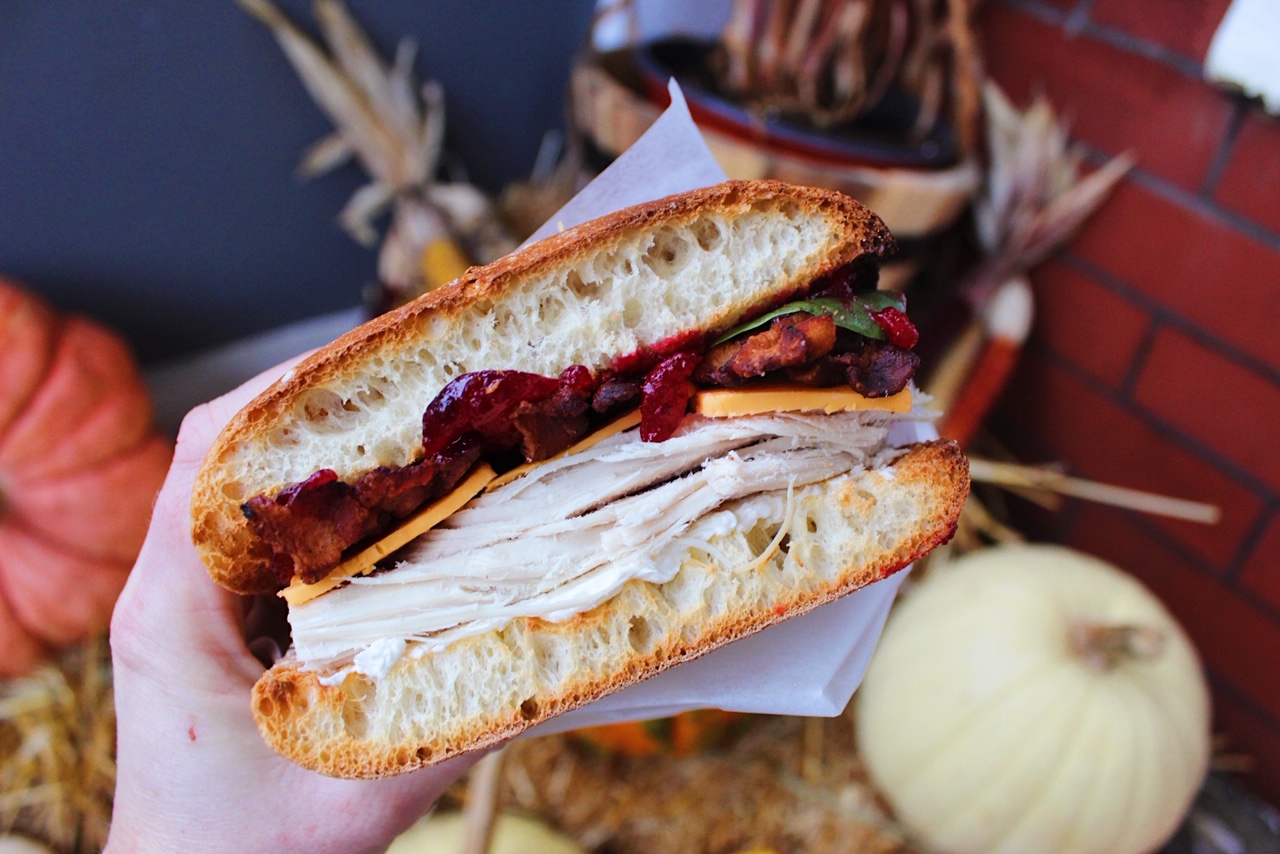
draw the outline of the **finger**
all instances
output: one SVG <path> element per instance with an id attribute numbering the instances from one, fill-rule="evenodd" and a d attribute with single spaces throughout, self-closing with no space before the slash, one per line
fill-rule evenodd
<path id="1" fill-rule="evenodd" d="M 116 645 L 125 653 L 148 659 L 151 667 L 179 670 L 192 665 L 192 650 L 215 654 L 225 672 L 239 673 L 243 678 L 253 679 L 262 669 L 245 645 L 241 630 L 241 616 L 234 596 L 213 584 L 191 541 L 190 498 L 196 473 L 216 434 L 237 411 L 303 357 L 299 356 L 261 373 L 228 394 L 193 409 L 183 421 L 172 464 L 156 501 L 148 534 L 115 611 L 112 634 Z"/>
<path id="2" fill-rule="evenodd" d="M 227 679 L 251 683 L 262 670 L 243 644 L 236 596 L 214 584 L 190 540 L 189 480 L 172 472 L 158 498 L 150 531 L 114 611 L 111 642 L 118 657 L 161 680 L 169 679 L 190 684 L 205 683 L 211 689 L 227 685 Z"/>

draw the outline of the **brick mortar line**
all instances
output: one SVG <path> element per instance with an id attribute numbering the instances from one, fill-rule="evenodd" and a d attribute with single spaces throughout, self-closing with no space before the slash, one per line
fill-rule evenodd
<path id="1" fill-rule="evenodd" d="M 1182 544 L 1172 542 L 1168 533 L 1155 526 L 1145 514 L 1110 507 L 1115 512 L 1124 513 L 1141 532 L 1170 550 L 1176 552 L 1198 572 L 1212 582 L 1223 586 L 1245 600 L 1245 604 L 1257 611 L 1270 622 L 1280 624 L 1280 613 L 1265 602 L 1258 601 L 1232 583 L 1224 583 L 1224 576 L 1198 555 L 1190 554 Z M 1085 502 L 1081 499 L 1069 498 L 1060 513 L 1061 521 L 1055 524 L 1052 542 L 1063 544 L 1067 542 Z M 1244 697 L 1234 687 L 1226 686 L 1233 700 L 1273 729 L 1280 733 L 1280 720 L 1250 698 Z M 1046 460 L 1056 457 L 1034 437 L 1024 438 L 1024 442 L 1029 445 Z M 1226 684 L 1224 679 L 1206 666 L 1206 671 L 1215 687 Z M 1119 568 L 1132 575 L 1132 570 L 1126 567 Z"/>
<path id="2" fill-rule="evenodd" d="M 1260 543 L 1266 531 L 1276 516 L 1280 502 L 1272 500 L 1267 502 L 1263 512 L 1251 527 L 1242 536 L 1239 550 L 1224 578 L 1232 589 L 1244 596 L 1254 597 L 1253 593 L 1243 587 L 1239 579 L 1248 560 Z M 1259 601 L 1256 605 L 1265 611 L 1273 622 L 1280 624 L 1280 610 L 1274 610 L 1267 603 Z"/>
<path id="3" fill-rule="evenodd" d="M 1236 574 L 1246 555 L 1236 553 L 1225 566 L 1220 566 L 1174 539 L 1167 531 L 1156 526 L 1148 514 L 1117 508 L 1109 508 L 1125 515 L 1141 532 L 1178 554 L 1200 573 L 1216 583 L 1224 585 L 1230 575 Z M 1037 354 L 1118 406 L 1141 420 L 1145 424 L 1148 420 L 1143 412 L 1136 412 L 1080 368 L 1068 357 L 1041 342 L 1031 342 L 1026 349 Z M 1044 460 L 1053 460 L 1064 463 L 1069 474 L 1084 476 L 1077 465 L 1073 465 L 1045 447 L 1043 443 L 1032 437 L 1029 443 L 1024 436 L 1023 442 L 1040 453 Z M 1263 494 L 1259 496 L 1265 506 L 1259 518 L 1269 518 L 1275 499 L 1263 486 Z M 1071 525 L 1064 524 L 1056 530 L 1061 542 L 1066 539 L 1079 511 L 1077 506 L 1071 516 Z M 1181 448 L 1214 467 L 1220 465 L 1217 460 L 1204 459 L 1204 455 L 1193 449 Z M 1177 438 L 1164 435 L 1164 431 L 1157 429 L 1157 433 L 1181 446 L 1182 442 Z M 1243 486 L 1256 494 L 1258 490 L 1252 482 L 1244 482 Z M 1084 500 L 1069 499 L 1082 506 Z M 1104 476 L 1100 482 L 1114 483 Z M 1226 471 L 1232 478 L 1237 477 L 1232 471 Z"/>
<path id="4" fill-rule="evenodd" d="M 1280 252 L 1280 236 L 1259 223 L 1217 204 L 1211 195 L 1229 162 L 1229 154 L 1250 107 L 1245 101 L 1219 88 L 1204 78 L 1202 63 L 1152 42 L 1147 42 L 1116 28 L 1098 24 L 1087 17 L 1094 0 L 1082 0 L 1070 13 L 1034 0 L 999 0 L 1003 6 L 1025 13 L 1042 22 L 1062 27 L 1069 34 L 1090 37 L 1115 47 L 1157 61 L 1218 92 L 1219 96 L 1233 100 L 1233 108 L 1225 131 L 1198 195 L 1171 183 L 1139 167 L 1132 169 L 1129 176 L 1138 184 L 1162 197 L 1215 219 L 1221 224 L 1245 234 Z M 1072 140 L 1089 153 L 1088 160 L 1098 166 L 1109 157 L 1091 146 Z"/>
<path id="5" fill-rule="evenodd" d="M 1124 393 L 1114 391 L 1092 377 L 1068 356 L 1041 342 L 1035 342 L 1029 347 L 1053 364 L 1144 423 L 1164 438 L 1236 480 L 1262 500 L 1263 508 L 1243 534 L 1234 555 L 1220 568 L 1197 555 L 1187 555 L 1196 567 L 1268 612 L 1269 618 L 1280 624 L 1280 613 L 1260 602 L 1254 602 L 1256 595 L 1241 586 L 1238 578 L 1280 508 L 1280 499 L 1268 484 L 1258 481 L 1231 459 L 1219 459 L 1216 451 L 1184 433 L 1178 428 L 1160 420 L 1147 409 Z M 1169 535 L 1155 525 L 1143 514 L 1134 514 L 1134 521 L 1147 535 L 1168 545 Z"/>
<path id="6" fill-rule="evenodd" d="M 1088 37 L 1129 54 L 1140 56 L 1175 70 L 1185 76 L 1208 85 L 1203 76 L 1203 62 L 1153 41 L 1147 40 L 1118 28 L 1095 22 L 1091 16 L 1093 0 L 1083 0 L 1068 12 L 1036 0 L 1000 0 L 1002 6 L 1025 13 L 1044 23 L 1060 26 L 1069 37 Z"/>
<path id="7" fill-rule="evenodd" d="M 1267 500 L 1258 518 L 1241 538 L 1241 546 L 1224 569 L 1220 569 L 1200 555 L 1191 553 L 1188 547 L 1174 541 L 1170 535 L 1156 524 L 1151 516 L 1134 511 L 1130 513 L 1132 524 L 1144 534 L 1174 552 L 1217 585 L 1236 595 L 1247 605 L 1256 611 L 1269 622 L 1280 625 L 1280 611 L 1273 607 L 1258 595 L 1242 586 L 1238 579 L 1244 565 L 1274 514 L 1274 502 Z"/>
<path id="8" fill-rule="evenodd" d="M 1280 495 L 1268 485 L 1229 459 L 1219 457 L 1217 451 L 1160 419 L 1121 390 L 1113 388 L 1092 375 L 1068 355 L 1033 337 L 1024 346 L 1023 350 L 1046 358 L 1056 367 L 1063 369 L 1073 378 L 1121 409 L 1133 415 L 1164 438 L 1207 463 L 1222 470 L 1258 496 L 1267 504 L 1273 501 L 1280 502 Z M 1037 449 L 1053 456 L 1045 444 L 1032 442 Z"/>
<path id="9" fill-rule="evenodd" d="M 1280 624 L 1280 611 L 1236 583 L 1240 567 L 1234 565 L 1227 571 L 1220 570 L 1210 561 L 1177 542 L 1163 529 L 1156 525 L 1150 515 L 1124 509 L 1097 505 L 1111 511 L 1124 514 L 1139 531 L 1171 551 L 1175 552 L 1195 570 L 1211 581 L 1236 594 L 1269 622 Z M 1054 534 L 1056 543 L 1065 543 L 1069 538 L 1085 503 L 1094 503 L 1069 496 L 1060 514 L 1064 518 L 1062 524 L 1056 524 Z M 1078 378 L 1076 367 L 1067 357 L 1037 341 L 1030 348 Z M 1280 509 L 1280 500 L 1269 499 L 1255 526 L 1259 539 L 1272 518 Z M 1044 460 L 1054 460 L 1059 458 L 1037 438 L 1023 436 L 1021 441 Z M 1252 541 L 1254 532 L 1252 528 L 1242 541 L 1241 554 L 1233 559 L 1233 563 L 1241 563 L 1256 542 Z M 1063 460 L 1069 472 L 1080 475 L 1079 469 Z"/>
<path id="10" fill-rule="evenodd" d="M 1065 12 L 1058 8 L 1035 0 L 1000 0 L 1001 5 L 1027 14 L 1042 22 L 1062 26 L 1066 24 L 1073 12 Z M 1081 0 L 1081 5 L 1091 2 L 1089 0 Z"/>
<path id="11" fill-rule="evenodd" d="M 1247 102 L 1220 89 L 1203 77 L 1203 63 L 1155 43 L 1143 40 L 1122 30 L 1093 22 L 1088 16 L 1093 0 L 1084 0 L 1069 13 L 1033 0 L 1000 0 L 1004 6 L 1026 13 L 1043 22 L 1061 26 L 1069 35 L 1090 37 L 1131 54 L 1136 54 L 1173 68 L 1192 80 L 1216 90 L 1220 97 L 1232 99 L 1233 104 L 1226 128 L 1198 193 L 1193 193 L 1139 167 L 1132 169 L 1129 177 L 1141 186 L 1154 192 L 1161 197 L 1214 219 L 1220 224 L 1245 234 L 1271 248 L 1280 252 L 1280 235 L 1248 217 L 1225 208 L 1213 200 L 1212 195 L 1229 163 L 1231 151 L 1249 110 Z M 1088 151 L 1090 163 L 1100 164 L 1109 158 L 1089 145 L 1072 140 Z"/>
<path id="12" fill-rule="evenodd" d="M 1208 205 L 1218 207 L 1212 198 L 1228 165 L 1247 114 L 1247 109 L 1243 101 L 1235 98 L 1222 138 L 1219 142 L 1218 148 L 1206 174 L 1199 196 Z"/>
<path id="13" fill-rule="evenodd" d="M 1240 583 L 1239 577 L 1244 565 L 1280 507 L 1280 503 L 1269 501 L 1261 514 L 1242 539 L 1240 548 L 1226 569 L 1220 568 L 1201 555 L 1192 551 L 1157 525 L 1149 514 L 1098 504 L 1100 508 L 1123 514 L 1139 532 L 1171 551 L 1176 553 L 1198 573 L 1211 582 L 1238 596 L 1246 605 L 1254 609 L 1269 622 L 1280 625 L 1280 611 Z M 1092 502 L 1064 495 L 1064 503 L 1051 526 L 1050 542 L 1064 544 L 1069 541 L 1085 504 Z M 1066 463 L 1067 472 L 1080 475 L 1077 468 L 1062 460 L 1035 437 L 1023 437 L 1022 441 L 1032 454 L 1044 461 L 1054 460 Z M 1042 347 L 1044 355 L 1055 361 L 1063 356 Z"/>
<path id="14" fill-rule="evenodd" d="M 1078 34 L 1086 27 L 1090 20 L 1094 0 L 1081 0 L 1070 10 L 1064 23 L 1064 27 L 1068 33 Z"/>
<path id="15" fill-rule="evenodd" d="M 1142 335 L 1129 366 L 1119 384 L 1119 393 L 1125 397 L 1131 399 L 1134 388 L 1146 365 L 1155 341 L 1165 324 L 1152 312 L 1146 312 L 1148 321 L 1147 326 Z"/>
<path id="16" fill-rule="evenodd" d="M 1140 164 L 1130 170 L 1126 177 L 1140 187 L 1151 192 L 1166 201 L 1215 221 L 1219 225 L 1245 235 L 1280 253 L 1280 232 L 1275 232 L 1243 215 L 1225 208 L 1206 194 L 1207 186 L 1196 192 L 1187 190 L 1142 168 Z M 1085 162 L 1096 168 L 1101 167 L 1115 156 L 1077 139 L 1071 139 L 1070 144 L 1083 152 Z M 1232 115 L 1228 117 L 1228 130 L 1233 134 L 1230 142 L 1233 148 L 1238 128 L 1230 127 L 1238 115 L 1241 127 L 1248 112 L 1248 105 L 1240 103 L 1236 105 Z M 1210 169 L 1206 176 L 1206 182 L 1216 166 L 1216 162 L 1210 164 Z M 1219 174 L 1213 176 L 1215 184 L 1221 178 Z M 1225 138 L 1220 144 L 1220 148 L 1228 142 Z M 1227 164 L 1224 160 L 1222 167 L 1224 171 Z"/>
<path id="17" fill-rule="evenodd" d="M 1239 580 L 1240 572 L 1280 506 L 1280 502 L 1268 501 L 1263 511 L 1242 539 L 1240 547 L 1225 569 L 1220 568 L 1211 561 L 1188 547 L 1159 526 L 1149 514 L 1103 505 L 1098 506 L 1116 513 L 1121 513 L 1140 533 L 1176 554 L 1205 579 L 1235 595 L 1248 607 L 1253 609 L 1268 622 L 1280 625 L 1280 611 L 1254 592 L 1243 587 Z M 1051 537 L 1053 542 L 1068 543 L 1086 502 L 1082 499 L 1068 497 L 1066 503 L 1054 523 Z M 1044 447 L 1040 441 L 1033 437 L 1022 440 L 1047 461 L 1057 456 Z M 1052 361 L 1069 360 L 1047 347 L 1041 347 L 1042 354 Z M 1068 463 L 1066 467 L 1072 473 L 1079 475 L 1079 471 Z M 1133 572 L 1129 567 L 1120 567 L 1127 572 Z"/>
<path id="18" fill-rule="evenodd" d="M 1031 349 L 1048 358 L 1057 367 L 1066 371 L 1070 376 L 1083 384 L 1090 390 L 1137 418 L 1161 437 L 1238 481 L 1261 499 L 1264 504 L 1269 506 L 1280 500 L 1275 491 L 1255 475 L 1232 460 L 1221 456 L 1217 451 L 1185 433 L 1180 429 L 1163 421 L 1132 399 L 1122 395 L 1091 375 L 1067 356 L 1040 342 L 1033 342 Z"/>
<path id="19" fill-rule="evenodd" d="M 1280 500 L 1268 497 L 1263 511 L 1242 539 L 1241 546 L 1226 570 L 1220 569 L 1202 556 L 1191 551 L 1154 523 L 1149 515 L 1117 508 L 1106 508 L 1125 515 L 1140 532 L 1176 553 L 1194 569 L 1209 580 L 1235 594 L 1269 622 L 1280 624 L 1280 611 L 1241 585 L 1238 578 L 1244 564 L 1280 508 Z M 1053 526 L 1053 542 L 1067 543 L 1085 503 L 1083 499 L 1066 497 L 1066 502 Z M 1028 347 L 1078 378 L 1093 385 L 1090 378 L 1079 376 L 1079 370 L 1069 358 L 1040 342 L 1032 342 Z M 1055 460 L 1059 458 L 1036 437 L 1023 436 L 1020 441 L 1043 460 Z M 1076 467 L 1063 461 L 1069 471 L 1080 474 Z"/>
<path id="20" fill-rule="evenodd" d="M 1240 346 L 1219 337 L 1214 333 L 1197 325 L 1190 319 L 1102 268 L 1069 250 L 1058 253 L 1056 258 L 1075 271 L 1087 275 L 1105 289 L 1136 304 L 1151 316 L 1156 325 L 1168 326 L 1184 334 L 1198 344 L 1259 375 L 1273 385 L 1280 386 L 1280 370 L 1244 350 Z"/>
<path id="21" fill-rule="evenodd" d="M 1201 214 L 1232 230 L 1242 233 L 1275 251 L 1280 252 L 1280 233 L 1270 231 L 1267 227 L 1231 210 L 1224 208 L 1210 198 L 1204 198 L 1193 192 L 1177 186 L 1141 168 L 1134 168 L 1127 177 L 1139 186 L 1168 201 Z"/>
<path id="22" fill-rule="evenodd" d="M 1205 82 L 1203 76 L 1203 66 L 1201 62 L 1158 43 L 1145 40 L 1123 30 L 1088 20 L 1080 31 L 1082 35 L 1093 38 L 1124 52 L 1151 60 L 1177 71 L 1183 75 L 1199 82 Z"/>

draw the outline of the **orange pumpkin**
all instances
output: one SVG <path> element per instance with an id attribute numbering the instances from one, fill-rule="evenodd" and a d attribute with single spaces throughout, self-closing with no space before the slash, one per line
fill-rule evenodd
<path id="1" fill-rule="evenodd" d="M 84 318 L 59 316 L 49 305 L 9 281 L 0 278 L 0 650 L 0 676 L 25 673 L 52 650 L 105 630 L 114 604 L 145 535 L 154 498 L 167 470 L 172 450 L 170 441 L 153 430 L 150 398 L 129 349 L 117 335 Z"/>
<path id="2" fill-rule="evenodd" d="M 674 717 L 587 727 L 572 731 L 575 737 L 593 748 L 634 758 L 640 758 L 662 754 L 677 756 L 688 756 L 717 747 L 724 741 L 735 723 L 742 719 L 742 714 L 714 709 L 703 709 L 685 712 Z"/>

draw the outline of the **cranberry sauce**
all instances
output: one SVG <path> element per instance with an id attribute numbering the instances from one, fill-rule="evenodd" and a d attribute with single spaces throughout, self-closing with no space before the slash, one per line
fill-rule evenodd
<path id="1" fill-rule="evenodd" d="M 422 418 L 423 450 L 428 455 L 439 453 L 464 434 L 475 432 L 484 438 L 485 450 L 496 451 L 511 447 L 516 442 L 515 429 L 511 419 L 517 408 L 524 402 L 536 403 L 554 394 L 561 383 L 556 379 L 519 371 L 479 371 L 462 375 L 448 384 L 427 407 Z"/>
<path id="2" fill-rule="evenodd" d="M 918 342 L 920 333 L 904 312 L 891 306 L 871 313 L 871 317 L 884 332 L 888 341 L 894 345 L 908 350 L 913 348 Z"/>
<path id="3" fill-rule="evenodd" d="M 697 330 L 690 330 L 667 338 L 624 355 L 616 357 L 609 366 L 609 373 L 620 376 L 640 377 L 666 358 L 681 352 L 701 352 L 705 350 L 706 334 Z"/>
<path id="4" fill-rule="evenodd" d="M 689 379 L 702 360 L 702 352 L 680 352 L 666 358 L 648 373 L 642 386 L 640 435 L 643 442 L 663 442 L 674 433 L 685 414 L 695 389 Z"/>

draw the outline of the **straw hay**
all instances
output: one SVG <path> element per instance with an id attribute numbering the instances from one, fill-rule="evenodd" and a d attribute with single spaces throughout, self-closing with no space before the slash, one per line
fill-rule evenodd
<path id="1" fill-rule="evenodd" d="M 908 854 L 913 851 L 871 788 L 855 750 L 852 712 L 833 719 L 747 716 L 736 738 L 721 752 L 685 757 L 628 758 L 595 752 L 565 735 L 516 742 L 509 747 L 504 770 L 503 804 L 542 818 L 588 847 L 618 854 L 661 851 L 738 852 L 758 849 L 779 852 L 867 852 L 871 854 Z"/>
<path id="2" fill-rule="evenodd" d="M 18 832 L 43 841 L 61 854 L 79 854 L 101 850 L 109 827 L 115 779 L 115 726 L 109 648 L 104 638 L 68 650 L 55 662 L 43 665 L 30 675 L 0 683 L 0 832 Z"/>

